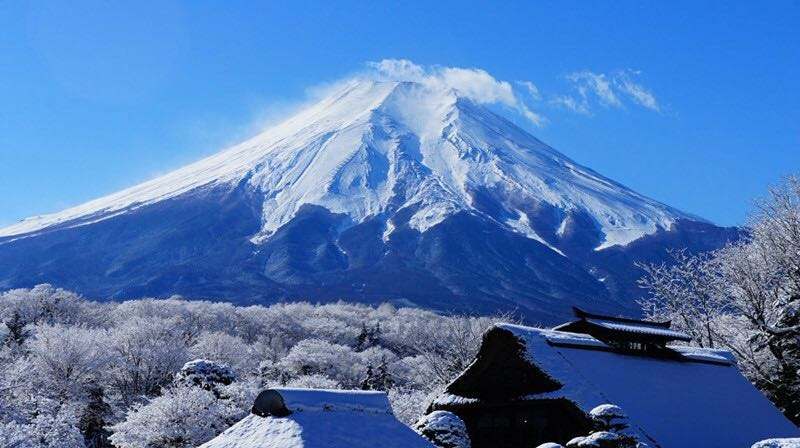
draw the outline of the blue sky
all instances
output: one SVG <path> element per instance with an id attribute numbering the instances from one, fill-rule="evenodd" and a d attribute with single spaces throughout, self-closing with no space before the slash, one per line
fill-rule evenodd
<path id="1" fill-rule="evenodd" d="M 511 85 L 528 110 L 545 120 L 539 126 L 512 112 L 512 118 L 549 144 L 579 162 L 646 195 L 724 225 L 741 224 L 751 202 L 785 174 L 800 173 L 800 2 L 439 2 L 400 3 L 368 2 L 159 2 L 0 2 L 0 187 L 0 226 L 34 214 L 53 212 L 143 181 L 202 157 L 250 135 L 306 99 L 309 88 L 341 79 L 366 69 L 366 62 L 405 58 L 421 66 L 478 68 Z M 535 85 L 539 94 L 534 96 L 523 81 Z"/>

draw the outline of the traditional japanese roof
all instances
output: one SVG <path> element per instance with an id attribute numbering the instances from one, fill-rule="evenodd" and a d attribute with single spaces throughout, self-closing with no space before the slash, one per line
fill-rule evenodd
<path id="1" fill-rule="evenodd" d="M 487 331 L 477 360 L 465 372 L 448 386 L 446 393 L 434 400 L 432 409 L 457 409 L 461 407 L 475 407 L 496 397 L 480 389 L 492 383 L 493 365 L 501 361 L 492 358 L 491 353 L 504 350 L 490 344 L 517 344 L 523 349 L 515 352 L 535 371 L 547 377 L 550 381 L 532 381 L 528 391 L 518 392 L 518 396 L 502 398 L 508 401 L 551 400 L 569 400 L 585 413 L 602 404 L 610 403 L 621 407 L 628 415 L 632 430 L 639 434 L 640 440 L 662 448 L 704 447 L 709 448 L 749 447 L 757 441 L 770 437 L 797 437 L 800 433 L 738 370 L 733 356 L 728 351 L 679 346 L 668 347 L 680 356 L 670 358 L 643 356 L 621 352 L 589 335 L 542 329 L 502 323 Z"/>
<path id="2" fill-rule="evenodd" d="M 588 323 L 602 327 L 606 329 L 629 333 L 666 337 L 673 340 L 691 341 L 689 336 L 682 332 L 665 328 L 643 324 L 627 324 L 608 320 L 594 319 L 585 319 Z"/>
<path id="3" fill-rule="evenodd" d="M 618 337 L 622 339 L 638 339 L 647 338 L 665 342 L 676 340 L 689 342 L 691 337 L 682 332 L 671 329 L 671 322 L 656 322 L 596 314 L 573 307 L 573 311 L 579 320 L 557 326 L 553 330 L 586 332 L 604 334 L 608 337 Z"/>
<path id="4" fill-rule="evenodd" d="M 200 446 L 203 448 L 426 448 L 434 448 L 428 441 L 396 419 L 393 414 L 387 396 L 384 392 L 278 388 L 268 391 L 278 393 L 289 414 L 280 413 L 281 417 L 268 415 L 263 417 L 251 414 L 212 440 Z"/>

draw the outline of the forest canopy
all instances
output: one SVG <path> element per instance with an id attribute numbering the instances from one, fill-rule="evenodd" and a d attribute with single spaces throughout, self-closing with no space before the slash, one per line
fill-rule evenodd
<path id="1" fill-rule="evenodd" d="M 430 396 L 472 361 L 484 332 L 491 324 L 509 317 L 443 316 L 415 308 L 396 308 L 388 303 L 377 307 L 339 303 L 320 305 L 300 303 L 239 307 L 226 303 L 186 300 L 182 298 L 133 300 L 119 303 L 100 303 L 84 299 L 78 295 L 46 284 L 29 289 L 16 289 L 0 294 L 0 446 L 34 447 L 116 446 L 121 447 L 193 447 L 211 438 L 246 415 L 258 390 L 275 386 L 387 390 L 397 417 L 411 425 L 422 413 Z"/>

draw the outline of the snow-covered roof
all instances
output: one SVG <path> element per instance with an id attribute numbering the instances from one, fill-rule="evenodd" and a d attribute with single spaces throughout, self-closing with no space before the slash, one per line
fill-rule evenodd
<path id="1" fill-rule="evenodd" d="M 624 323 L 600 319 L 585 319 L 588 323 L 599 326 L 606 329 L 622 332 L 664 337 L 672 339 L 685 340 L 690 340 L 689 336 L 682 332 L 653 325 L 649 325 L 642 323 Z"/>
<path id="2" fill-rule="evenodd" d="M 605 343 L 598 340 L 589 335 L 555 330 L 535 330 L 545 332 L 543 336 L 550 345 L 566 347 L 593 349 L 613 352 L 617 351 Z M 722 350 L 715 350 L 689 346 L 671 345 L 667 347 L 673 352 L 679 356 L 678 360 L 689 361 L 708 362 L 726 365 L 730 365 L 735 363 L 735 358 L 730 352 Z"/>
<path id="3" fill-rule="evenodd" d="M 570 322 L 557 326 L 554 330 L 583 333 L 590 333 L 595 334 L 596 329 L 603 333 L 616 334 L 627 334 L 628 339 L 631 335 L 638 336 L 654 337 L 665 342 L 672 340 L 690 341 L 691 337 L 680 331 L 671 329 L 671 322 L 656 322 L 627 318 L 601 315 L 585 311 L 573 306 L 573 311 L 579 320 Z"/>
<path id="4" fill-rule="evenodd" d="M 709 448 L 747 447 L 764 438 L 798 436 L 800 432 L 750 383 L 739 372 L 730 353 L 718 350 L 673 346 L 669 347 L 683 355 L 678 359 L 661 358 L 619 353 L 588 335 L 541 329 L 502 323 L 499 328 L 510 331 L 525 345 L 527 360 L 563 386 L 557 390 L 524 398 L 567 398 L 586 412 L 604 403 L 612 403 L 624 409 L 634 430 L 664 448 L 698 446 Z"/>
<path id="5" fill-rule="evenodd" d="M 349 411 L 382 414 L 391 414 L 392 410 L 386 394 L 380 391 L 342 390 L 309 389 L 299 388 L 273 388 L 273 390 L 279 392 L 283 399 L 286 406 L 291 412 L 316 411 Z"/>
<path id="6" fill-rule="evenodd" d="M 279 392 L 291 414 L 285 417 L 262 417 L 250 414 L 214 439 L 202 445 L 201 448 L 370 448 L 378 446 L 385 448 L 434 448 L 428 441 L 400 422 L 393 415 L 386 394 L 382 392 L 278 388 L 273 390 Z"/>

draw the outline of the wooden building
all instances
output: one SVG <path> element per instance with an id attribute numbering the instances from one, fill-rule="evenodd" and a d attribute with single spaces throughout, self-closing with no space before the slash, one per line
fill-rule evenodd
<path id="1" fill-rule="evenodd" d="M 797 436 L 798 430 L 771 403 L 739 373 L 731 353 L 672 344 L 689 341 L 688 336 L 672 329 L 669 322 L 656 323 L 597 314 L 575 309 L 576 319 L 552 329 L 540 329 L 508 324 L 497 325 L 486 333 L 476 359 L 429 407 L 429 411 L 443 410 L 455 413 L 465 422 L 474 448 L 534 447 L 545 442 L 563 443 L 590 430 L 589 411 L 598 405 L 612 403 L 624 409 L 638 438 L 652 447 L 677 448 L 695 447 L 715 448 L 746 447 L 763 438 Z"/>

